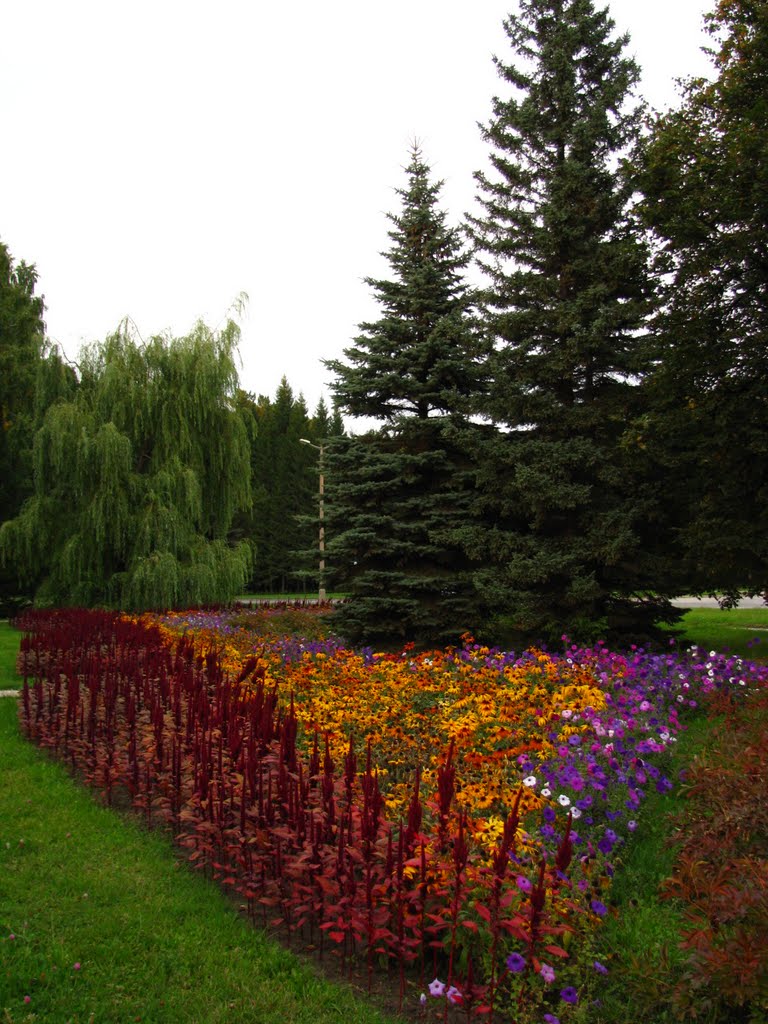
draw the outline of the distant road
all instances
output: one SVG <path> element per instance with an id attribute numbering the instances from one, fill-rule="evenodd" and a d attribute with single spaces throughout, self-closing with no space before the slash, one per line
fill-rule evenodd
<path id="1" fill-rule="evenodd" d="M 672 600 L 672 604 L 678 607 L 690 609 L 695 608 L 715 608 L 719 607 L 717 599 L 709 597 L 700 597 L 684 596 Z M 763 608 L 767 607 L 762 598 L 758 597 L 752 598 L 742 598 L 736 607 L 743 608 Z"/>
<path id="2" fill-rule="evenodd" d="M 247 605 L 272 604 L 281 602 L 292 603 L 299 601 L 305 604 L 315 604 L 319 603 L 317 598 L 312 596 L 302 597 L 289 596 L 283 597 L 260 598 L 245 596 L 236 598 L 237 602 Z M 696 608 L 719 608 L 716 598 L 706 597 L 681 596 L 672 600 L 672 604 L 677 607 L 689 609 Z M 744 609 L 753 608 L 764 608 L 768 607 L 760 597 L 753 598 L 742 598 L 737 607 Z M 339 599 L 331 598 L 328 603 L 338 603 Z"/>

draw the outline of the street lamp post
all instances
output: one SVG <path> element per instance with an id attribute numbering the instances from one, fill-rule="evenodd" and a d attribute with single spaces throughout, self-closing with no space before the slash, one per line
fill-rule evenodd
<path id="1" fill-rule="evenodd" d="M 325 560 L 324 555 L 324 482 L 323 461 L 324 447 L 313 443 L 307 439 L 301 437 L 299 441 L 319 451 L 319 574 L 319 585 L 318 592 L 319 602 L 326 601 L 326 593 L 324 583 Z"/>

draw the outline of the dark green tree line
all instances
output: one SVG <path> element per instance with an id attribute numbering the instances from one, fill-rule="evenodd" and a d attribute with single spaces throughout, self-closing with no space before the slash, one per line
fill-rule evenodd
<path id="1" fill-rule="evenodd" d="M 242 396 L 255 427 L 251 441 L 251 468 L 253 484 L 253 508 L 238 520 L 238 530 L 252 541 L 254 549 L 254 566 L 248 587 L 256 592 L 281 593 L 314 593 L 319 587 L 318 517 L 319 507 L 318 480 L 319 464 L 317 451 L 301 443 L 302 437 L 316 445 L 324 444 L 331 437 L 344 435 L 344 426 L 337 409 L 330 413 L 324 400 L 320 400 L 314 414 L 310 415 L 303 397 L 295 395 L 284 377 L 273 399 L 266 396 Z"/>

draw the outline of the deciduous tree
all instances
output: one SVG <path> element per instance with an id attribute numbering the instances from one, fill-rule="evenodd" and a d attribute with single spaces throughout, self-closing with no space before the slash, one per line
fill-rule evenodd
<path id="1" fill-rule="evenodd" d="M 124 324 L 116 334 L 82 352 L 78 388 L 69 401 L 56 401 L 48 408 L 34 443 L 35 489 L 18 516 L 2 525 L 0 551 L 23 575 L 40 580 L 36 597 L 41 604 L 102 605 L 141 609 L 226 601 L 240 592 L 248 575 L 251 554 L 249 544 L 229 545 L 228 532 L 236 509 L 250 501 L 249 449 L 245 426 L 235 407 L 237 376 L 234 360 L 239 330 L 232 321 L 217 335 L 200 322 L 188 336 L 180 338 L 155 337 L 145 344 L 136 343 Z"/>
<path id="2" fill-rule="evenodd" d="M 43 298 L 35 294 L 38 279 L 35 267 L 22 262 L 16 264 L 6 245 L 0 242 L 0 524 L 14 517 L 19 511 L 23 502 L 33 491 L 32 446 L 36 417 L 36 381 L 46 349 Z M 13 614 L 18 604 L 29 600 L 29 586 L 22 586 L 14 574 L 0 568 L 0 614 Z"/>
<path id="3" fill-rule="evenodd" d="M 678 557 L 693 590 L 726 592 L 735 599 L 739 591 L 768 591 L 768 102 L 768 7 L 757 0 L 720 0 L 706 22 L 713 39 L 714 80 L 698 79 L 686 84 L 681 106 L 655 118 L 642 160 L 643 216 L 658 240 L 658 273 L 664 282 L 663 301 L 654 323 L 651 354 L 655 366 L 644 387 L 645 410 L 628 431 L 629 443 L 642 444 L 650 466 L 664 479 L 669 503 L 675 507 L 680 521 Z"/>

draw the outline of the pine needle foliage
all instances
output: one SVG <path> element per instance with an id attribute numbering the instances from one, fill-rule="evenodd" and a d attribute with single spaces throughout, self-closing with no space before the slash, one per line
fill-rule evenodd
<path id="1" fill-rule="evenodd" d="M 643 541 L 655 513 L 654 502 L 635 488 L 619 441 L 642 368 L 638 336 L 650 307 L 647 251 L 631 215 L 632 181 L 623 163 L 636 139 L 641 110 L 630 103 L 640 72 L 624 53 L 627 37 L 613 37 L 613 21 L 590 0 L 521 0 L 519 13 L 504 21 L 514 59 L 495 62 L 507 94 L 493 100 L 493 116 L 483 133 L 490 147 L 491 171 L 477 173 L 480 213 L 469 218 L 469 227 L 488 283 L 482 294 L 482 314 L 490 342 L 488 395 L 477 409 L 499 427 L 484 444 L 480 477 L 482 518 L 467 549 L 489 561 L 477 578 L 505 621 L 506 642 L 557 641 L 564 631 L 582 639 L 631 632 L 662 612 L 653 599 L 634 600 L 658 582 Z"/>
<path id="2" fill-rule="evenodd" d="M 404 640 L 428 643 L 456 640 L 472 623 L 475 595 L 467 558 L 453 538 L 467 510 L 471 485 L 471 461 L 448 439 L 447 428 L 466 419 L 473 394 L 483 383 L 478 344 L 470 315 L 474 300 L 462 277 L 469 260 L 461 232 L 448 226 L 438 203 L 442 183 L 433 181 L 418 145 L 413 146 L 398 214 L 389 214 L 391 247 L 385 254 L 392 273 L 387 279 L 367 279 L 383 313 L 378 321 L 360 324 L 361 333 L 345 351 L 346 361 L 336 360 L 325 363 L 337 376 L 330 388 L 340 411 L 380 421 L 381 427 L 361 437 L 338 439 L 329 445 L 326 477 L 329 561 L 338 586 L 352 595 L 338 615 L 338 627 L 349 640 L 395 644 Z"/>
<path id="3" fill-rule="evenodd" d="M 232 321 L 216 335 L 201 322 L 184 338 L 153 337 L 145 344 L 136 343 L 125 324 L 107 340 L 84 349 L 80 364 L 80 379 L 73 398 L 52 403 L 34 440 L 35 490 L 17 518 L 4 524 L 0 533 L 0 554 L 23 576 L 37 580 L 36 602 L 46 605 L 104 605 L 129 609 L 160 608 L 231 600 L 243 588 L 251 563 L 249 544 L 229 545 L 228 532 L 236 510 L 250 503 L 249 445 L 245 425 L 235 406 L 237 326 Z"/>

